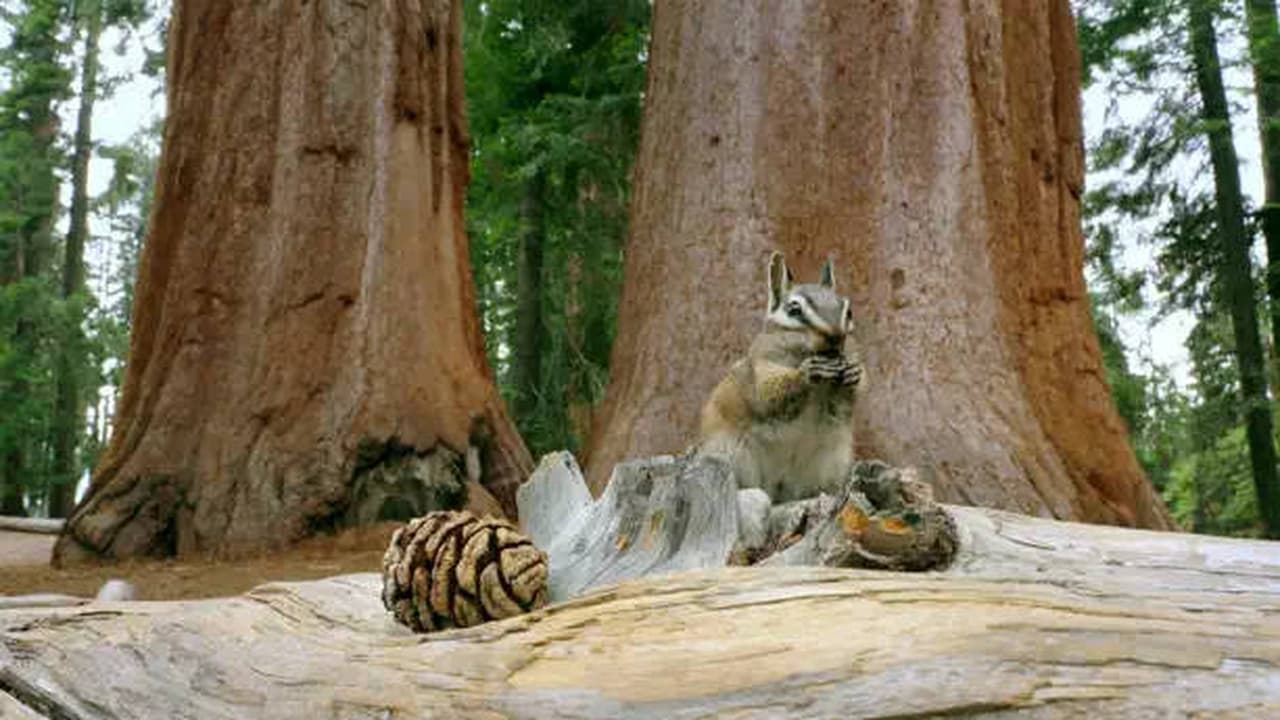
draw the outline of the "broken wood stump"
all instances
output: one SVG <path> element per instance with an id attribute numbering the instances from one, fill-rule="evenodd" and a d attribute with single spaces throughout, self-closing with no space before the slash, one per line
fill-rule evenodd
<path id="1" fill-rule="evenodd" d="M 713 456 L 664 456 L 618 464 L 601 498 L 593 500 L 573 455 L 563 452 L 547 455 L 516 495 L 525 532 L 549 557 L 550 598 L 555 601 L 570 599 L 589 589 L 644 576 L 738 564 L 815 565 L 916 571 L 944 567 L 955 553 L 955 530 L 946 512 L 933 501 L 931 491 L 914 470 L 900 470 L 878 462 L 858 462 L 841 493 L 773 506 L 764 491 L 738 488 L 729 466 Z"/>

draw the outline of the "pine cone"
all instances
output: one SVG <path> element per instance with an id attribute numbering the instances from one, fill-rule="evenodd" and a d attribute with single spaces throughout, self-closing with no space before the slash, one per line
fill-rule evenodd
<path id="1" fill-rule="evenodd" d="M 470 626 L 527 612 L 546 604 L 547 557 L 507 521 L 493 518 L 478 519 L 469 512 L 439 511 L 413 520 L 396 531 L 383 558 L 383 604 L 401 623 L 419 632 Z"/>

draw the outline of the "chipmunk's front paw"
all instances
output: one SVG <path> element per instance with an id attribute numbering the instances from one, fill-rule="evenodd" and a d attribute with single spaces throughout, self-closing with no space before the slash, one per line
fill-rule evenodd
<path id="1" fill-rule="evenodd" d="M 863 370 L 861 363 L 853 362 L 846 362 L 840 373 L 839 380 L 840 384 L 847 386 L 856 387 L 860 382 L 862 378 Z"/>
<path id="2" fill-rule="evenodd" d="M 800 369 L 810 382 L 841 382 L 847 363 L 842 357 L 810 356 L 801 362 Z"/>

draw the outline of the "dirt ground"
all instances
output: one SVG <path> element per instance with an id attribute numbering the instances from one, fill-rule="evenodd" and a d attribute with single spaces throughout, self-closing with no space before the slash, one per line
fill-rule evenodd
<path id="1" fill-rule="evenodd" d="M 12 566 L 33 565 L 47 563 L 55 540 L 55 536 L 43 534 L 20 532 L 0 531 L 0 568 Z M 4 570 L 0 570 L 1 577 Z"/>
<path id="2" fill-rule="evenodd" d="M 388 524 L 351 529 L 336 535 L 309 539 L 282 553 L 230 562 L 216 562 L 201 560 L 130 561 L 117 564 L 55 569 L 47 564 L 53 536 L 23 533 L 0 533 L 0 596 L 42 593 L 54 593 L 92 597 L 106 579 L 119 578 L 135 584 L 141 600 L 164 600 L 215 597 L 240 594 L 258 585 L 272 581 L 317 579 L 342 574 L 379 571 L 382 555 L 397 524 Z"/>

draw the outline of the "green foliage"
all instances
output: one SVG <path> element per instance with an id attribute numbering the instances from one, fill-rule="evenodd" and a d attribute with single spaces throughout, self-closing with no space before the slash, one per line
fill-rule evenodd
<path id="1" fill-rule="evenodd" d="M 1180 390 L 1167 367 L 1148 363 L 1146 368 L 1134 369 L 1129 362 L 1130 351 L 1125 347 L 1118 322 L 1110 312 L 1114 312 L 1118 306 L 1104 295 L 1094 293 L 1092 302 L 1095 327 L 1100 343 L 1107 378 L 1119 413 L 1126 423 L 1135 455 L 1158 491 L 1168 486 L 1174 466 L 1190 452 L 1187 430 L 1191 403 L 1187 394 Z M 1131 305 L 1129 311 L 1136 311 L 1141 305 Z"/>
<path id="2" fill-rule="evenodd" d="M 128 330 L 133 311 L 135 278 L 154 199 L 155 181 L 159 157 L 162 122 L 135 132 L 127 143 L 100 148 L 98 155 L 113 162 L 113 172 L 107 188 L 96 200 L 94 210 L 97 215 L 108 220 L 113 241 L 108 253 L 109 261 L 100 280 L 108 290 L 104 293 L 103 324 L 115 326 L 109 334 L 108 357 L 115 359 L 114 365 L 122 368 L 127 350 Z M 120 383 L 112 381 L 112 385 L 118 389 Z"/>
<path id="3" fill-rule="evenodd" d="M 1128 70 L 1126 80 L 1142 83 L 1149 82 L 1161 64 L 1161 45 L 1149 41 L 1140 43 L 1130 42 L 1134 36 L 1150 33 L 1172 14 L 1173 4 L 1168 0 L 1113 0 L 1100 2 L 1096 1 L 1078 3 L 1078 32 L 1084 71 L 1084 81 L 1087 86 L 1094 80 L 1099 72 L 1115 71 L 1120 66 Z"/>
<path id="4" fill-rule="evenodd" d="M 0 283 L 40 273 L 52 257 L 51 229 L 57 206 L 58 185 L 55 170 L 63 160 L 58 143 L 57 102 L 69 96 L 71 75 L 63 63 L 66 44 L 64 36 L 65 4 L 51 0 L 29 0 L 19 9 L 5 12 L 10 25 L 10 45 L 0 50 L 0 70 L 7 81 L 0 93 Z"/>
<path id="5" fill-rule="evenodd" d="M 1147 378 L 1132 371 L 1129 366 L 1124 347 L 1119 337 L 1119 330 L 1114 320 L 1098 312 L 1099 303 L 1096 297 L 1093 304 L 1095 328 L 1099 339 L 1108 381 L 1119 413 L 1125 421 L 1134 437 L 1140 437 L 1145 429 L 1149 404 L 1147 393 Z"/>
<path id="6" fill-rule="evenodd" d="M 56 104 L 70 95 L 71 72 L 65 67 L 67 4 L 50 0 L 28 0 L 3 15 L 9 26 L 9 45 L 0 50 L 0 75 L 6 83 L 0 89 L 0 420 L 0 495 L 8 512 L 24 512 L 22 497 L 50 482 L 48 435 L 52 420 L 53 361 L 66 324 L 65 306 L 59 302 L 51 274 L 56 247 L 52 228 L 58 211 L 58 169 L 63 161 Z"/>
<path id="7" fill-rule="evenodd" d="M 107 24 L 128 31 L 147 18 L 154 4 L 140 0 L 87 0 L 75 4 L 54 0 L 25 0 L 0 8 L 8 45 L 0 49 L 0 496 L 6 512 L 41 511 L 47 490 L 56 484 L 75 481 L 96 456 L 98 442 L 79 442 L 81 456 L 72 471 L 59 478 L 53 470 L 53 439 L 55 435 L 55 379 L 61 355 L 64 377 L 71 377 L 89 398 L 123 366 L 132 283 L 154 169 L 153 143 L 103 151 L 99 156 L 116 161 L 118 179 L 94 205 L 93 213 L 113 222 L 110 237 L 89 237 L 90 244 L 112 244 L 123 237 L 121 251 L 105 253 L 122 258 L 97 285 L 98 293 L 74 292 L 63 298 L 59 285 L 61 244 L 55 223 L 60 213 L 59 178 L 68 172 L 66 128 L 60 118 L 72 93 L 78 34 L 83 33 L 87 13 L 100 12 Z M 87 434 L 82 414 L 71 431 L 82 438 Z M 25 495 L 25 502 L 11 503 L 14 487 Z M 101 97 L 110 92 L 111 82 L 100 84 Z"/>
<path id="8" fill-rule="evenodd" d="M 0 458 L 7 463 L 6 470 L 20 470 L 23 474 L 20 479 L 30 487 L 46 483 L 50 476 L 44 444 L 52 421 L 53 385 L 53 362 L 57 339 L 52 329 L 62 326 L 56 288 L 48 278 L 33 277 L 0 286 L 0 327 L 6 330 L 0 337 L 0 406 L 4 419 L 0 426 Z M 20 459 L 19 467 L 12 467 Z"/>
<path id="9" fill-rule="evenodd" d="M 1254 537 L 1262 535 L 1244 428 L 1236 426 L 1219 438 L 1209 448 L 1182 458 L 1173 469 L 1172 480 L 1165 493 L 1165 498 L 1176 520 L 1184 527 L 1196 532 Z"/>
<path id="10" fill-rule="evenodd" d="M 630 171 L 638 141 L 650 5 L 643 0 L 467 1 L 465 7 L 465 63 L 473 158 L 467 217 L 480 310 L 491 360 L 507 400 L 516 400 L 515 316 L 520 239 L 528 232 L 540 232 L 543 256 L 540 290 L 540 358 L 534 398 L 517 403 L 516 424 L 535 453 L 581 443 L 570 416 L 597 402 L 603 390 L 613 335 L 630 196 Z M 539 204 L 538 227 L 530 227 L 529 203 Z"/>
<path id="11" fill-rule="evenodd" d="M 0 407 L 5 409 L 4 422 L 0 422 L 0 458 L 17 453 L 25 459 L 23 481 L 36 488 L 54 480 L 47 456 L 48 436 L 52 428 L 54 368 L 58 350 L 72 343 L 79 343 L 81 352 L 92 361 L 76 369 L 85 383 L 96 380 L 102 353 L 95 335 L 87 336 L 78 330 L 81 319 L 92 311 L 94 300 L 84 294 L 63 300 L 51 278 L 35 277 L 0 286 L 0 327 L 20 329 L 0 338 Z"/>
<path id="12" fill-rule="evenodd" d="M 1084 211 L 1098 332 L 1118 408 L 1131 427 L 1134 451 L 1178 520 L 1196 531 L 1229 534 L 1258 534 L 1259 522 L 1243 422 L 1240 375 L 1234 351 L 1235 341 L 1221 280 L 1224 248 L 1205 137 L 1213 128 L 1203 119 L 1187 34 L 1189 2 L 1209 2 L 1225 48 L 1242 47 L 1243 23 L 1239 6 L 1212 0 L 1082 0 L 1077 7 L 1086 83 L 1107 89 L 1107 129 L 1087 149 L 1092 188 L 1085 196 Z M 1191 385 L 1184 388 L 1173 382 L 1167 368 L 1152 366 L 1131 370 L 1114 317 L 1144 313 L 1158 319 L 1176 311 L 1190 313 L 1196 321 L 1186 343 L 1191 361 Z M 1135 272 L 1117 271 L 1114 257 L 1125 248 L 1147 248 L 1156 262 Z M 1237 94 L 1234 105 L 1249 100 Z"/>

